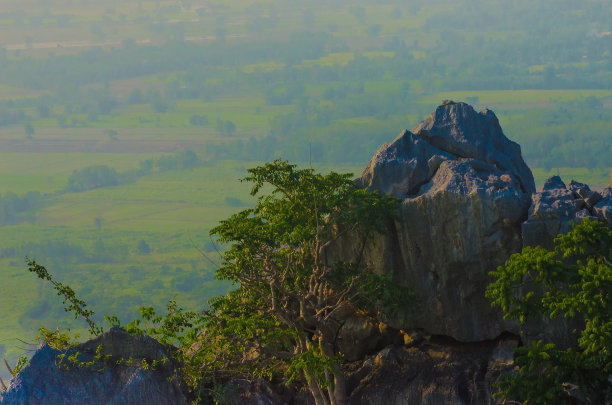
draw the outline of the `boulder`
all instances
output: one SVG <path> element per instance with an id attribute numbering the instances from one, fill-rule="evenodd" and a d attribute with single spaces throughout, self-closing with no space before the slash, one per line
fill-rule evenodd
<path id="1" fill-rule="evenodd" d="M 399 340 L 400 337 L 397 331 L 392 330 L 382 323 L 374 323 L 371 318 L 361 314 L 355 314 L 342 321 L 337 334 L 335 345 L 338 352 L 342 353 L 344 360 L 350 362 L 360 360 L 367 354 L 370 354 L 395 341 Z"/>
<path id="2" fill-rule="evenodd" d="M 490 282 L 488 273 L 505 262 L 508 257 L 522 248 L 521 223 L 525 221 L 535 188 L 533 176 L 521 156 L 520 147 L 505 137 L 493 112 L 488 110 L 478 113 L 465 103 L 448 102 L 438 107 L 434 113 L 411 131 L 404 131 L 392 143 L 383 145 L 366 167 L 358 180 L 362 186 L 401 198 L 398 220 L 389 225 L 389 234 L 377 238 L 365 250 L 364 258 L 378 274 L 393 271 L 397 281 L 411 286 L 421 301 L 421 311 L 408 310 L 389 322 L 398 330 L 423 329 L 429 334 L 449 336 L 460 341 L 477 341 L 495 338 L 505 331 L 516 329 L 514 325 L 505 321 L 484 295 L 485 286 Z M 345 257 L 358 257 L 361 249 L 348 238 L 337 244 L 330 254 Z"/>
<path id="3" fill-rule="evenodd" d="M 8 390 L 0 396 L 0 405 L 42 405 L 46 404 L 65 405 L 128 404 L 173 405 L 187 404 L 187 400 L 181 391 L 177 378 L 170 378 L 176 375 L 173 364 L 164 346 L 148 336 L 134 336 L 119 328 L 112 328 L 109 332 L 78 346 L 62 351 L 56 350 L 45 344 L 37 350 L 29 362 L 11 382 Z M 78 353 L 78 364 L 70 363 L 67 358 Z M 66 355 L 61 362 L 58 355 Z"/>
<path id="4" fill-rule="evenodd" d="M 524 246 L 541 246 L 548 249 L 554 249 L 554 239 L 557 235 L 569 232 L 573 223 L 578 223 L 586 218 L 603 221 L 612 227 L 612 188 L 606 188 L 601 193 L 591 190 L 588 185 L 572 180 L 567 187 L 559 176 L 553 176 L 546 181 L 541 192 L 535 193 L 532 198 L 533 203 L 529 211 L 528 219 L 522 224 L 523 242 Z"/>

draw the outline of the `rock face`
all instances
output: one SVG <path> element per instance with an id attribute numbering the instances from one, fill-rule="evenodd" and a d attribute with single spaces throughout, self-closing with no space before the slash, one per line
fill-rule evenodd
<path id="1" fill-rule="evenodd" d="M 571 222 L 579 222 L 588 217 L 600 220 L 612 227 L 612 188 L 608 187 L 601 192 L 592 191 L 587 185 L 573 181 L 567 187 L 560 177 L 554 176 L 546 180 L 542 191 L 533 195 L 533 203 L 529 211 L 529 218 L 522 226 L 523 242 L 525 246 L 534 246 L 539 245 L 551 250 L 554 245 L 553 241 L 556 236 L 571 231 Z"/>
<path id="2" fill-rule="evenodd" d="M 407 311 L 405 316 L 391 323 L 399 329 L 422 329 L 433 335 L 445 335 L 464 342 L 493 339 L 514 326 L 505 322 L 484 296 L 484 288 L 488 283 L 488 272 L 503 264 L 508 257 L 522 248 L 521 223 L 526 219 L 535 185 L 532 174 L 522 158 L 519 146 L 505 137 L 494 113 L 488 109 L 479 113 L 466 103 L 449 103 L 439 106 L 431 116 L 410 131 L 405 131 L 391 143 L 383 145 L 364 170 L 359 180 L 363 186 L 402 198 L 399 219 L 390 225 L 389 235 L 376 241 L 367 250 L 365 256 L 378 273 L 393 271 L 398 281 L 410 285 L 419 296 L 423 310 L 419 313 Z M 358 254 L 347 241 L 338 248 L 344 256 Z"/>
<path id="3" fill-rule="evenodd" d="M 350 390 L 349 405 L 375 405 L 379 404 L 396 405 L 431 404 L 465 405 L 472 404 L 495 404 L 492 394 L 496 392 L 493 384 L 503 372 L 511 371 L 513 364 L 513 349 L 519 344 L 517 339 L 492 341 L 474 345 L 451 342 L 428 342 L 413 346 L 390 346 L 367 358 L 359 366 L 348 373 L 347 382 Z"/>
<path id="4" fill-rule="evenodd" d="M 450 340 L 434 340 L 417 342 L 406 345 L 390 345 L 358 361 L 347 364 L 346 382 L 347 382 L 348 405 L 405 405 L 426 404 L 471 405 L 480 404 L 485 405 L 502 404 L 503 400 L 496 401 L 492 396 L 496 391 L 494 384 L 502 374 L 513 370 L 513 351 L 519 344 L 518 338 L 506 334 L 499 339 L 473 344 L 460 343 Z M 315 405 L 312 397 L 306 392 L 288 392 L 286 387 L 261 381 L 251 384 L 234 382 L 225 387 L 223 403 L 247 405 Z"/>
<path id="5" fill-rule="evenodd" d="M 47 345 L 42 346 L 34 355 L 28 364 L 11 382 L 8 391 L 0 396 L 0 405 L 45 405 L 50 404 L 59 405 L 86 404 L 91 405 L 122 404 L 178 405 L 188 403 L 179 387 L 176 379 L 169 380 L 173 373 L 172 361 L 167 361 L 164 365 L 153 368 L 142 366 L 143 358 L 151 365 L 155 361 L 163 361 L 168 358 L 168 354 L 162 345 L 149 337 L 131 335 L 119 328 L 115 328 L 95 339 L 63 352 L 53 349 Z M 94 360 L 93 366 L 71 365 L 66 361 L 59 367 L 58 355 L 64 353 L 69 356 L 79 351 L 79 362 L 89 362 L 93 360 L 99 346 L 103 357 L 109 355 L 106 365 Z M 134 360 L 130 366 L 124 362 L 130 359 Z M 117 364 L 120 359 L 125 359 L 123 363 Z"/>

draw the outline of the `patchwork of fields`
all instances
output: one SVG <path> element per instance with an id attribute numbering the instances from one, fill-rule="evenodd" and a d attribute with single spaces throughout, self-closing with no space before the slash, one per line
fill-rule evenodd
<path id="1" fill-rule="evenodd" d="M 49 327 L 73 325 L 78 331 L 82 326 L 66 317 L 58 300 L 47 285 L 34 281 L 34 276 L 27 272 L 23 256 L 27 254 L 45 264 L 61 280 L 73 286 L 97 313 L 119 314 L 125 321 L 136 315 L 138 305 L 152 304 L 160 308 L 178 292 L 180 304 L 195 310 L 228 287 L 213 279 L 213 265 L 200 252 L 207 245 L 210 258 L 218 260 L 218 254 L 212 249 L 208 231 L 219 221 L 253 202 L 247 186 L 239 181 L 256 162 L 217 160 L 207 152 L 207 144 L 224 138 L 212 126 L 194 127 L 185 124 L 193 112 L 222 117 L 239 123 L 236 139 L 263 136 L 270 120 L 294 107 L 268 107 L 258 98 L 246 98 L 243 105 L 236 99 L 207 102 L 187 100 L 177 104 L 174 111 L 164 114 L 151 113 L 151 117 L 159 116 L 158 125 L 149 127 L 137 125 L 135 108 L 129 107 L 84 128 L 60 128 L 53 122 L 37 121 L 35 139 L 25 140 L 21 128 L 0 129 L 0 145 L 15 140 L 13 150 L 0 152 L 0 194 L 13 193 L 21 195 L 34 190 L 46 195 L 44 206 L 37 209 L 32 222 L 0 227 L 0 267 L 3 279 L 0 306 L 4 312 L 0 325 L 0 342 L 11 360 L 21 353 L 24 345 L 15 339 L 33 340 L 39 325 Z M 142 161 L 187 148 L 195 150 L 204 160 L 203 166 L 192 169 L 156 172 L 126 184 L 77 193 L 65 191 L 72 172 L 90 166 L 105 165 L 121 172 L 137 169 Z M 610 92 L 594 91 L 559 92 L 543 91 L 516 91 L 443 93 L 421 98 L 419 102 L 431 108 L 440 98 L 464 99 L 475 96 L 479 106 L 491 106 L 497 110 L 504 127 L 512 127 L 514 117 L 505 113 L 520 105 L 545 103 L 552 99 L 575 100 L 589 96 L 610 97 Z M 602 186 L 608 180 L 608 171 L 568 168 L 557 168 L 561 176 Z M 324 170 L 332 169 L 358 174 L 365 162 L 345 165 L 314 164 Z M 538 185 L 556 171 L 535 168 L 534 173 Z M 110 139 L 101 128 L 117 128 L 117 139 Z M 394 82 L 369 84 L 370 88 L 393 88 Z M 64 258 L 50 254 L 49 249 L 65 249 Z M 138 250 L 139 241 L 144 241 L 151 251 L 144 253 Z M 405 125 L 412 126 L 417 118 L 412 116 Z M 368 117 L 358 119 L 367 124 Z"/>
<path id="2" fill-rule="evenodd" d="M 275 158 L 289 159 L 324 171 L 359 172 L 380 145 L 426 117 L 444 99 L 467 102 L 479 109 L 494 109 L 507 136 L 521 144 L 524 157 L 532 167 L 538 186 L 554 173 L 599 187 L 606 185 L 612 168 L 610 137 L 612 130 L 612 90 L 598 83 L 610 77 L 605 64 L 610 57 L 596 53 L 607 47 L 585 38 L 576 61 L 562 53 L 552 64 L 542 50 L 558 48 L 542 45 L 516 64 L 485 63 L 461 47 L 468 43 L 481 50 L 486 62 L 498 56 L 498 42 L 482 42 L 484 37 L 505 43 L 532 43 L 525 31 L 487 26 L 453 28 L 455 13 L 475 14 L 464 5 L 439 0 L 426 7 L 389 1 L 375 4 L 314 0 L 306 10 L 284 0 L 160 0 L 109 0 L 94 3 L 69 0 L 4 0 L 0 12 L 0 311 L 0 354 L 12 362 L 27 349 L 19 340 L 34 341 L 38 327 L 70 326 L 83 333 L 83 325 L 67 315 L 51 289 L 27 273 L 25 255 L 47 266 L 58 279 L 72 286 L 98 315 L 117 314 L 124 322 L 134 317 L 142 304 L 161 308 L 177 294 L 179 304 L 192 310 L 204 307 L 207 300 L 231 288 L 212 277 L 220 254 L 208 231 L 221 220 L 254 203 L 247 185 L 239 181 L 250 167 Z M 77 192 L 70 186 L 79 172 L 103 167 L 112 179 Z M 554 26 L 546 39 L 558 45 Z M 533 40 L 546 36 L 530 33 Z"/>

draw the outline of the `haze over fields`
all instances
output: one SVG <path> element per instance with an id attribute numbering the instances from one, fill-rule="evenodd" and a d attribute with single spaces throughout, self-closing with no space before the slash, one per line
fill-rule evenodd
<path id="1" fill-rule="evenodd" d="M 27 273 L 24 256 L 44 264 L 58 279 L 71 285 L 100 318 L 113 313 L 123 320 L 134 318 L 140 305 L 164 306 L 174 295 L 184 308 L 201 309 L 209 299 L 230 287 L 213 279 L 217 248 L 207 233 L 220 220 L 252 203 L 247 186 L 238 181 L 249 167 L 278 157 L 326 169 L 358 173 L 381 144 L 392 140 L 402 129 L 414 126 L 446 98 L 495 110 L 507 136 L 519 144 L 540 185 L 551 173 L 604 187 L 612 169 L 612 0 L 499 1 L 495 0 L 452 1 L 236 0 L 177 1 L 3 0 L 0 9 L 0 326 L 0 356 L 13 360 L 28 348 L 17 340 L 33 341 L 39 326 L 84 328 L 66 315 L 56 294 Z"/>

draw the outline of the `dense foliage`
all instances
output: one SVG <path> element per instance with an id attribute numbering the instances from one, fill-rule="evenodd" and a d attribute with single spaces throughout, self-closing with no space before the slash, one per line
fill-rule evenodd
<path id="1" fill-rule="evenodd" d="M 565 325 L 574 325 L 577 342 L 575 347 L 566 348 L 554 341 L 550 335 L 544 339 L 530 342 L 516 351 L 517 374 L 510 376 L 502 385 L 501 395 L 534 404 L 569 403 L 571 395 L 586 397 L 588 403 L 599 404 L 609 403 L 612 396 L 612 231 L 602 223 L 586 219 L 567 234 L 559 236 L 555 241 L 555 251 L 548 251 L 540 247 L 527 247 L 521 253 L 513 255 L 504 266 L 491 273 L 496 281 L 488 287 L 487 294 L 504 312 L 506 318 L 515 319 L 521 323 L 540 322 L 544 319 L 565 319 Z M 572 333 L 571 329 L 560 332 Z"/>
<path id="2" fill-rule="evenodd" d="M 412 298 L 407 289 L 397 286 L 390 275 L 378 276 L 369 272 L 367 266 L 357 257 L 345 261 L 330 259 L 328 249 L 339 239 L 351 234 L 356 245 L 361 247 L 371 237 L 383 231 L 395 212 L 395 199 L 356 187 L 348 174 L 330 173 L 324 176 L 309 169 L 298 169 L 282 160 L 249 170 L 247 181 L 253 183 L 252 195 L 258 195 L 262 190 L 270 192 L 260 196 L 255 207 L 234 215 L 212 230 L 222 243 L 230 243 L 217 274 L 218 278 L 232 281 L 238 287 L 224 297 L 214 299 L 208 312 L 202 346 L 194 358 L 201 359 L 206 369 L 224 371 L 244 376 L 275 378 L 282 372 L 287 383 L 304 382 L 318 404 L 346 404 L 346 389 L 342 367 L 342 353 L 335 351 L 334 344 L 339 326 L 338 320 L 356 310 L 384 322 L 386 312 L 411 303 Z"/>

